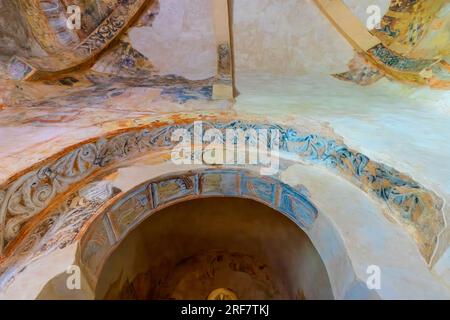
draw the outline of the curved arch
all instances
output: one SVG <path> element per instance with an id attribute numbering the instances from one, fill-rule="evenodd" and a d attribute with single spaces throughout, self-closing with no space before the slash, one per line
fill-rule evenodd
<path id="1" fill-rule="evenodd" d="M 416 54 L 414 50 L 427 33 L 433 20 L 446 4 L 446 0 L 430 1 L 423 0 L 413 1 L 392 1 L 388 12 L 383 19 L 379 30 L 370 31 L 355 17 L 342 0 L 314 0 L 318 7 L 336 28 L 349 42 L 357 52 L 362 54 L 371 64 L 388 76 L 396 80 L 438 88 L 444 89 L 450 86 L 448 79 L 448 64 L 445 60 L 445 56 L 441 56 L 435 52 L 435 47 L 441 47 L 443 53 L 448 45 L 444 42 L 438 46 L 435 42 L 427 48 L 421 50 L 430 54 Z M 401 14 L 407 12 L 406 16 Z"/>

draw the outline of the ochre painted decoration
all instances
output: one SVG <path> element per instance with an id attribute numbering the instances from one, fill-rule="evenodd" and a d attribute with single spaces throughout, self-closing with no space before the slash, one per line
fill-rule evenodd
<path id="1" fill-rule="evenodd" d="M 46 53 L 51 54 L 57 54 L 63 50 L 67 50 L 76 46 L 81 40 L 76 32 L 66 27 L 67 15 L 67 9 L 65 4 L 60 0 L 19 0 L 18 2 L 24 17 L 28 23 L 31 31 L 35 39 Z"/>
<path id="2" fill-rule="evenodd" d="M 48 215 L 31 229 L 13 251 L 10 259 L 0 268 L 0 287 L 20 271 L 23 264 L 55 250 L 64 248 L 80 237 L 83 229 L 89 228 L 83 241 L 83 261 L 94 276 L 99 269 L 102 257 L 108 253 L 112 246 L 124 239 L 135 226 L 158 210 L 180 202 L 194 199 L 212 197 L 239 197 L 261 202 L 284 214 L 303 229 L 310 229 L 319 214 L 318 210 L 306 195 L 303 189 L 294 189 L 274 178 L 263 177 L 243 169 L 203 169 L 205 170 L 190 171 L 181 175 L 167 175 L 147 182 L 126 193 L 121 194 L 106 181 L 98 181 L 87 184 L 82 189 L 67 197 L 60 206 L 50 211 Z M 89 221 L 95 216 L 100 216 L 91 226 Z M 229 181 L 236 188 L 230 193 Z M 108 206 L 104 205 L 114 198 L 114 203 Z"/>

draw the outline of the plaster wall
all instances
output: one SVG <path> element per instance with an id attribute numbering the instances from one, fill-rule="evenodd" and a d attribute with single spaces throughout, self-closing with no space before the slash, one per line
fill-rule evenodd
<path id="1" fill-rule="evenodd" d="M 449 296 L 447 289 L 438 282 L 438 278 L 434 276 L 421 256 L 414 242 L 401 226 L 388 218 L 387 208 L 370 199 L 367 194 L 346 180 L 331 173 L 328 169 L 315 166 L 297 164 L 282 170 L 280 179 L 291 186 L 305 189 L 320 211 L 312 229 L 307 232 L 327 269 L 333 289 L 334 296 L 338 298 L 370 298 L 393 299 L 397 298 L 430 299 Z M 143 160 L 141 164 L 120 169 L 114 177 L 113 185 L 122 190 L 128 190 L 149 178 L 149 173 L 160 174 L 173 172 L 173 165 L 167 163 L 163 165 L 153 167 L 143 164 L 147 161 Z M 382 289 L 375 291 L 361 290 L 367 278 L 367 268 L 372 265 L 379 265 L 382 270 Z M 354 267 L 355 274 L 348 271 Z M 347 254 L 351 261 L 346 261 Z"/>
<path id="2" fill-rule="evenodd" d="M 354 57 L 354 50 L 319 10 L 312 0 L 230 0 L 234 54 L 237 74 L 242 70 L 257 70 L 271 73 L 300 74 L 312 72 L 333 73 L 346 71 L 348 62 Z M 203 79 L 214 76 L 216 72 L 217 59 L 214 29 L 213 0 L 159 0 L 160 9 L 151 25 L 139 25 L 131 28 L 128 33 L 133 47 L 149 59 L 161 75 L 175 74 L 191 79 Z M 366 8 L 371 5 L 379 5 L 382 14 L 387 11 L 389 0 L 366 1 L 346 0 L 345 2 L 365 25 L 368 15 Z"/>

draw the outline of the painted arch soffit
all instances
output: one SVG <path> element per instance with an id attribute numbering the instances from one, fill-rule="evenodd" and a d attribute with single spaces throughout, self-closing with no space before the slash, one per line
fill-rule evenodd
<path id="1" fill-rule="evenodd" d="M 89 22 L 91 32 L 87 35 L 76 32 L 64 27 L 68 16 L 66 12 L 66 3 L 61 0 L 44 1 L 40 0 L 20 0 L 20 5 L 35 37 L 44 50 L 48 53 L 48 57 L 33 57 L 27 58 L 14 56 L 9 63 L 9 72 L 12 78 L 18 80 L 32 80 L 74 70 L 81 65 L 92 60 L 126 29 L 135 18 L 153 1 L 143 0 L 133 0 L 119 1 L 102 15 Z"/>
<path id="2" fill-rule="evenodd" d="M 123 162 L 151 152 L 167 152 L 178 143 L 171 140 L 173 132 L 178 129 L 186 129 L 189 133 L 194 134 L 194 119 L 184 119 L 176 123 L 159 121 L 145 127 L 131 128 L 83 143 L 20 174 L 0 187 L 0 235 L 3 256 L 22 255 L 17 253 L 24 244 L 23 240 L 26 234 L 31 234 L 34 240 L 24 246 L 34 247 L 33 241 L 47 241 L 46 235 L 60 214 L 64 214 L 68 204 L 71 213 L 71 205 L 78 207 L 70 199 L 76 196 L 70 192 L 74 187 L 87 182 L 89 178 L 118 166 Z M 221 119 L 213 117 L 205 117 L 203 124 L 204 133 L 208 129 L 217 129 L 222 132 L 224 137 L 227 129 L 271 129 L 280 131 L 280 142 L 281 162 L 285 156 L 290 160 L 294 159 L 326 167 L 347 179 L 376 199 L 389 206 L 391 216 L 411 234 L 426 261 L 431 262 L 437 247 L 439 235 L 446 226 L 442 210 L 443 204 L 438 196 L 409 177 L 386 165 L 373 161 L 366 156 L 350 148 L 335 138 L 312 132 L 307 129 L 252 121 Z M 113 190 L 98 191 L 99 197 L 86 207 L 75 209 L 76 216 L 94 213 L 108 198 L 108 194 L 114 194 Z M 63 209 L 57 209 L 54 217 L 48 207 L 63 198 Z M 70 229 L 70 219 L 66 218 L 64 226 Z M 85 221 L 82 220 L 81 225 L 73 230 L 80 230 Z"/>

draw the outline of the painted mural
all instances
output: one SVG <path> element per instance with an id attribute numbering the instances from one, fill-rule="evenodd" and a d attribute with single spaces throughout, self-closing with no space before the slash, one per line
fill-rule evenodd
<path id="1" fill-rule="evenodd" d="M 101 17 L 93 18 L 96 13 L 104 12 L 105 17 L 110 10 L 105 7 L 111 8 L 112 3 L 102 5 L 95 10 L 85 9 L 90 13 L 87 17 L 91 17 L 95 20 L 84 25 L 96 25 L 93 31 L 83 39 L 79 39 L 75 31 L 68 29 L 64 27 L 67 17 L 64 11 L 65 7 L 60 0 L 54 0 L 54 3 L 44 3 L 51 7 L 45 10 L 41 9 L 39 1 L 27 2 L 23 3 L 25 12 L 31 12 L 26 16 L 31 20 L 30 24 L 37 27 L 33 29 L 44 33 L 36 36 L 39 39 L 42 46 L 49 51 L 51 57 L 39 58 L 22 58 L 29 66 L 32 71 L 26 74 L 22 79 L 35 79 L 60 73 L 75 68 L 84 63 L 98 54 L 109 45 L 112 40 L 117 37 L 130 22 L 146 5 L 146 0 L 141 0 L 129 1 L 118 3 L 106 18 L 101 19 Z M 48 30 L 52 30 L 62 25 L 62 32 L 71 34 L 68 36 L 61 36 L 57 28 L 53 34 L 54 40 L 47 36 Z M 58 21 L 54 22 L 55 26 L 46 25 L 42 25 L 42 23 L 56 21 L 55 19 L 50 19 L 46 16 L 54 13 L 52 11 L 58 11 Z M 19 79 L 20 74 L 13 74 L 13 78 Z M 60 38 L 66 41 L 61 44 Z"/>
<path id="2" fill-rule="evenodd" d="M 370 31 L 361 23 L 368 1 L 338 0 L 291 1 L 277 0 L 179 0 L 102 0 L 21 0 L 14 4 L 0 3 L 0 87 L 0 296 L 19 283 L 31 267 L 75 245 L 86 280 L 94 287 L 105 260 L 133 229 L 154 213 L 178 203 L 195 199 L 220 197 L 249 199 L 262 203 L 289 218 L 312 239 L 324 261 L 338 276 L 332 278 L 335 297 L 359 296 L 360 276 L 368 270 L 365 262 L 391 270 L 392 288 L 419 272 L 424 277 L 410 295 L 440 295 L 450 283 L 450 230 L 448 226 L 450 193 L 447 144 L 450 137 L 447 124 L 450 81 L 450 5 L 447 0 L 392 0 L 380 26 Z M 279 133 L 280 172 L 268 177 L 256 173 L 260 166 L 212 165 L 157 172 L 150 179 L 131 175 L 138 183 L 118 187 L 123 171 L 139 168 L 165 168 L 177 143 L 173 134 L 180 129 L 195 137 L 195 122 L 202 121 L 204 130 L 213 129 L 222 134 L 220 143 L 225 144 L 226 131 L 273 130 Z M 264 268 L 252 270 L 253 257 L 227 252 L 208 252 L 185 261 L 188 266 L 215 260 L 219 254 L 233 271 L 247 273 L 260 280 L 267 298 L 278 296 L 278 289 L 269 283 Z M 177 299 L 168 290 L 139 287 L 153 272 L 147 270 L 126 281 L 121 278 L 112 284 L 106 297 Z M 411 257 L 412 273 L 395 274 L 411 260 L 396 263 L 397 256 L 381 257 L 380 246 L 398 247 Z M 83 8 L 82 28 L 74 31 L 65 27 L 70 4 Z M 333 197 L 324 196 L 328 179 L 346 190 L 332 190 Z M 390 288 L 373 293 L 381 297 L 400 296 Z M 362 196 L 347 199 L 348 211 L 344 214 L 340 194 Z M 371 214 L 373 226 L 363 225 L 368 216 L 355 216 L 365 210 Z M 381 229 L 383 241 L 365 244 Z M 289 176 L 299 164 L 299 176 Z M 424 290 L 424 283 L 433 283 L 432 290 Z M 264 148 L 272 149 L 271 141 L 264 141 Z M 364 261 L 367 251 L 373 261 Z M 219 263 L 209 270 L 225 267 Z M 310 179 L 306 188 L 302 178 Z M 352 270 L 343 276 L 341 270 Z"/>
<path id="3" fill-rule="evenodd" d="M 349 67 L 349 71 L 333 75 L 338 79 L 355 83 L 361 85 L 370 85 L 376 82 L 385 76 L 385 75 L 382 71 L 375 67 L 361 54 L 357 54 L 350 62 L 348 66 Z"/>
<path id="4" fill-rule="evenodd" d="M 439 67 L 446 62 L 442 59 L 448 54 L 449 42 L 448 32 L 445 27 L 449 15 L 445 15 L 448 5 L 447 1 L 418 1 L 400 0 L 391 2 L 391 7 L 382 20 L 380 29 L 376 29 L 372 31 L 383 42 L 369 51 L 370 55 L 383 65 L 401 72 L 411 73 L 417 75 L 413 77 L 405 74 L 397 77 L 412 82 L 426 83 L 437 88 L 443 88 L 448 87 L 448 71 Z M 420 45 L 426 42 L 426 47 Z"/>
<path id="5" fill-rule="evenodd" d="M 435 65 L 444 63 L 449 48 L 448 33 L 446 29 L 437 26 L 445 26 L 448 18 L 446 14 L 447 10 L 445 5 L 447 1 L 418 1 L 400 0 L 392 1 L 389 11 L 384 16 L 379 27 L 369 31 L 364 23 L 355 18 L 351 10 L 341 1 L 335 1 L 331 3 L 321 0 L 315 0 L 320 9 L 333 25 L 338 26 L 337 30 L 345 37 L 358 53 L 363 53 L 370 64 L 390 78 L 412 84 L 426 85 L 436 88 L 448 88 L 447 76 L 442 76 L 443 71 L 434 74 L 433 69 Z M 427 45 L 416 50 L 423 39 L 427 39 Z M 349 74 L 340 74 L 344 80 L 350 80 Z M 367 82 L 361 81 L 361 85 Z"/>
<path id="6" fill-rule="evenodd" d="M 436 32 L 433 28 L 433 20 L 438 19 L 438 12 L 447 4 L 446 0 L 429 1 L 419 0 L 396 0 L 391 2 L 389 10 L 383 18 L 380 29 L 376 29 L 372 32 L 377 35 L 383 42 L 386 45 L 400 54 L 407 54 L 413 52 L 419 43 L 426 37 L 428 33 Z"/>
<path id="7" fill-rule="evenodd" d="M 186 259 L 179 265 L 176 268 L 174 277 L 167 276 L 157 280 L 155 278 L 156 270 L 150 269 L 144 273 L 139 274 L 132 280 L 117 279 L 111 286 L 105 296 L 106 300 L 119 298 L 126 300 L 182 300 L 198 298 L 206 298 L 208 295 L 208 288 L 213 287 L 219 277 L 220 272 L 229 272 L 240 276 L 244 274 L 252 278 L 254 282 L 258 284 L 256 288 L 249 288 L 243 292 L 239 299 L 249 299 L 248 292 L 252 289 L 257 292 L 260 299 L 268 300 L 279 299 L 283 296 L 273 281 L 269 267 L 252 256 L 238 253 L 216 250 L 211 250 Z M 181 279 L 185 282 L 190 282 L 193 288 L 200 283 L 202 288 L 196 288 L 197 291 L 203 292 L 203 296 L 196 296 L 188 291 L 183 285 L 177 286 L 176 281 Z M 151 285 L 152 281 L 162 285 L 156 287 Z M 219 300 L 229 300 L 227 299 L 216 299 Z M 142 283 L 147 283 L 143 287 Z"/>
<path id="8" fill-rule="evenodd" d="M 352 150 L 340 142 L 311 133 L 300 133 L 297 129 L 267 124 L 255 124 L 239 121 L 229 122 L 209 122 L 209 127 L 225 130 L 231 128 L 274 128 L 282 131 L 280 149 L 308 161 L 325 165 L 336 170 L 395 209 L 393 216 L 411 229 L 423 255 L 428 261 L 432 256 L 440 233 L 446 224 L 441 212 L 442 204 L 435 194 L 425 189 L 410 178 L 392 168 L 370 160 L 367 156 Z M 109 138 L 86 144 L 61 158 L 36 170 L 28 172 L 16 181 L 4 186 L 1 192 L 2 208 L 1 216 L 3 225 L 2 231 L 3 247 L 17 237 L 24 223 L 45 209 L 57 195 L 65 192 L 73 184 L 85 179 L 93 172 L 146 151 L 173 146 L 171 139 L 172 133 L 179 128 L 185 128 L 193 133 L 194 124 L 185 123 L 152 129 L 135 130 Z M 190 189 L 195 185 L 193 181 L 180 180 L 171 185 L 163 185 L 169 190 L 177 190 L 180 186 L 190 195 L 197 193 Z M 267 194 L 267 200 L 273 198 L 274 193 L 263 184 L 259 183 L 256 185 Z M 283 206 L 282 211 L 289 211 L 298 206 L 303 206 L 300 200 L 297 204 Z M 156 192 L 153 196 L 154 201 L 167 201 L 176 195 L 160 198 Z M 281 193 L 284 200 L 291 201 L 291 191 L 287 189 Z M 311 222 L 307 217 L 302 224 L 307 225 Z"/>
<path id="9" fill-rule="evenodd" d="M 105 226 L 112 238 L 112 242 L 121 241 L 133 227 L 158 210 L 172 204 L 194 198 L 223 196 L 234 197 L 241 197 L 259 201 L 283 213 L 302 228 L 310 228 L 318 215 L 318 211 L 308 198 L 304 191 L 292 188 L 274 179 L 262 178 L 244 170 L 212 170 L 197 172 L 190 172 L 180 177 L 163 177 L 145 184 L 121 196 L 106 211 L 100 212 L 108 221 Z M 115 195 L 119 194 L 120 190 L 115 189 L 106 181 L 99 180 L 90 184 L 71 195 L 67 196 L 59 207 L 51 209 L 44 219 L 31 229 L 29 233 L 13 251 L 15 253 L 2 266 L 0 285 L 5 286 L 13 279 L 14 275 L 22 269 L 25 264 L 55 250 L 64 248 L 80 236 L 80 231 L 93 217 L 98 216 L 100 208 Z M 95 275 L 99 265 L 91 265 L 101 262 L 98 255 L 97 238 L 93 236 L 89 236 L 85 243 L 86 251 L 84 259 Z M 96 218 L 99 222 L 103 231 L 102 219 Z M 112 244 L 108 242 L 101 244 L 108 247 Z M 95 227 L 90 227 L 94 232 L 98 232 Z M 91 254 L 91 249 L 96 252 Z M 228 182 L 234 183 L 229 186 Z"/>
<path id="10" fill-rule="evenodd" d="M 33 51 L 33 41 L 30 36 L 31 31 L 23 16 L 20 15 L 17 1 L 2 1 L 0 4 L 0 26 L 1 30 L 0 35 L 2 46 L 0 46 L 0 58 L 3 63 L 7 63 L 11 56 L 16 55 L 31 55 Z"/>

